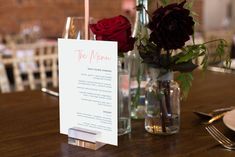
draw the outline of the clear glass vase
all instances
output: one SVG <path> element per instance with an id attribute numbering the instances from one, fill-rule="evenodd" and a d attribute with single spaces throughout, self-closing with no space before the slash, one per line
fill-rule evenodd
<path id="1" fill-rule="evenodd" d="M 145 88 L 148 78 L 149 78 L 146 72 L 147 65 L 142 63 L 142 59 L 139 55 L 138 46 L 140 41 L 136 41 L 134 48 L 129 54 L 128 57 L 128 62 L 130 70 L 130 82 L 131 82 L 130 86 L 131 104 L 131 117 L 134 119 L 144 119 L 145 115 L 145 107 L 144 103 L 145 101 L 145 97 L 144 92 L 145 94 Z M 148 15 L 144 9 L 144 8 L 139 7 L 136 12 L 136 18 L 133 33 L 133 37 L 140 39 L 149 37 L 148 29 L 144 26 L 148 25 L 149 19 Z M 139 6 L 141 5 L 145 7 L 145 9 L 148 9 L 148 0 L 136 0 L 136 5 Z"/>
<path id="2" fill-rule="evenodd" d="M 118 78 L 119 76 L 118 83 L 119 87 L 118 92 L 118 135 L 123 135 L 131 132 L 131 115 L 130 96 L 130 76 L 128 71 L 127 66 L 125 66 L 124 58 L 121 58 L 121 56 L 118 60 Z"/>
<path id="3" fill-rule="evenodd" d="M 145 128 L 147 132 L 154 134 L 161 134 L 165 135 L 178 133 L 179 132 L 180 124 L 180 89 L 178 83 L 173 80 L 173 73 L 169 72 L 159 77 L 159 70 L 157 69 L 151 69 L 150 72 L 151 79 L 148 83 L 146 87 L 146 99 L 145 103 L 146 107 Z"/>

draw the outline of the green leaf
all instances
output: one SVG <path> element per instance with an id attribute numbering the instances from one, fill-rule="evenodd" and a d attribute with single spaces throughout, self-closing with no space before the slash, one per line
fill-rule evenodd
<path id="1" fill-rule="evenodd" d="M 182 50 L 185 52 L 184 55 L 179 58 L 176 62 L 176 64 L 190 61 L 191 60 L 198 58 L 200 56 L 204 55 L 207 50 L 204 44 L 200 44 L 196 45 L 189 45 L 183 48 Z"/>
<path id="2" fill-rule="evenodd" d="M 190 61 L 177 64 L 175 64 L 171 65 L 173 71 L 187 72 L 191 72 L 199 66 L 191 62 L 193 61 L 191 59 Z"/>
<path id="3" fill-rule="evenodd" d="M 184 99 L 187 98 L 189 91 L 192 85 L 193 76 L 192 73 L 180 73 L 178 77 L 176 79 L 179 83 L 182 93 L 182 95 Z"/>
<path id="4" fill-rule="evenodd" d="M 204 45 L 211 44 L 209 43 L 219 42 L 215 51 L 215 55 L 214 60 L 215 62 L 219 56 L 219 58 L 220 62 L 223 58 L 221 57 L 226 57 L 225 54 L 225 47 L 227 47 L 227 41 L 223 39 L 216 39 L 214 40 L 208 41 L 204 43 Z M 209 54 L 206 49 L 204 56 L 202 63 L 201 63 L 203 70 L 207 70 L 206 69 L 208 65 L 208 56 Z M 228 56 L 226 60 L 228 61 L 229 64 L 229 58 Z"/>
<path id="5" fill-rule="evenodd" d="M 161 0 L 161 2 L 163 5 L 164 6 L 168 5 L 169 4 L 169 0 Z"/>
<path id="6" fill-rule="evenodd" d="M 190 0 L 192 1 L 186 1 L 186 5 L 185 3 L 184 8 L 188 9 L 189 11 L 190 9 L 190 16 L 194 17 L 193 18 L 193 20 L 196 24 L 197 23 L 199 22 L 195 20 L 195 17 L 200 16 L 195 12 L 191 10 L 193 10 L 193 6 L 195 2 L 195 0 Z"/>
<path id="7" fill-rule="evenodd" d="M 190 0 L 192 1 L 187 1 L 186 5 L 185 3 L 185 8 L 189 10 L 192 10 L 194 3 L 195 0 Z"/>
<path id="8" fill-rule="evenodd" d="M 190 12 L 191 16 L 195 16 L 198 17 L 199 16 L 198 13 L 197 13 L 193 11 Z M 194 22 L 195 22 L 195 21 L 194 20 Z"/>
<path id="9" fill-rule="evenodd" d="M 226 46 L 227 48 L 227 44 L 226 41 L 222 40 L 221 39 L 216 49 L 216 57 L 219 57 L 220 61 L 222 58 L 223 55 L 224 57 L 225 52 L 224 48 L 225 49 Z"/>
<path id="10" fill-rule="evenodd" d="M 230 68 L 231 66 L 231 61 L 232 63 L 230 56 L 228 54 L 227 57 L 225 59 L 225 68 Z"/>
<path id="11" fill-rule="evenodd" d="M 208 65 L 208 55 L 205 55 L 201 63 L 203 71 L 205 71 L 207 69 Z"/>

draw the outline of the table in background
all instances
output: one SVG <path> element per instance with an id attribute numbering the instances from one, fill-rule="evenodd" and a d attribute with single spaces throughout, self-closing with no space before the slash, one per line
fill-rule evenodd
<path id="1" fill-rule="evenodd" d="M 235 75 L 233 74 L 210 72 L 203 74 L 195 72 L 195 79 L 187 101 L 182 102 L 181 109 L 181 129 L 178 134 L 169 136 L 158 136 L 147 133 L 144 129 L 144 124 L 143 120 L 132 120 L 132 130 L 131 134 L 119 137 L 119 147 L 107 145 L 96 151 L 85 149 L 67 144 L 67 136 L 59 134 L 59 103 L 58 98 L 48 95 L 39 91 L 29 91 L 14 93 L 0 95 L 0 156 L 5 157 L 37 156 L 38 157 L 88 157 L 134 157 L 176 156 L 221 156 L 225 157 L 230 156 L 235 156 L 235 151 L 229 151 L 220 146 L 206 131 L 203 124 L 201 124 L 201 120 L 192 113 L 193 110 L 210 111 L 216 108 L 235 105 Z M 235 132 L 230 130 L 220 121 L 214 124 L 229 137 L 235 140 Z"/>

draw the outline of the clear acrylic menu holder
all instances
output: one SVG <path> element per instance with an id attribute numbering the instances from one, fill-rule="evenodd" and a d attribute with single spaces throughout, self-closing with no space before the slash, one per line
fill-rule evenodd
<path id="1" fill-rule="evenodd" d="M 100 148 L 106 144 L 104 143 L 99 142 L 96 140 L 100 133 L 89 130 L 83 129 L 84 128 L 72 127 L 74 128 L 69 128 L 68 133 L 68 143 L 72 145 L 73 145 L 90 149 L 95 150 L 99 149 Z"/>

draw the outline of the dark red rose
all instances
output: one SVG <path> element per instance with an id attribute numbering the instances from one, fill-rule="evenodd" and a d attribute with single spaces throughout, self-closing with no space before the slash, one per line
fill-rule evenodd
<path id="1" fill-rule="evenodd" d="M 131 37 L 131 25 L 128 19 L 125 17 L 121 15 L 115 17 L 101 20 L 99 21 L 95 24 L 90 24 L 90 27 L 92 31 L 96 36 L 97 41 L 98 40 L 113 41 L 117 41 L 118 43 L 118 52 L 121 53 L 126 52 L 133 49 L 134 45 L 135 39 Z"/>
<path id="2" fill-rule="evenodd" d="M 150 35 L 150 40 L 152 41 L 160 47 L 165 49 L 166 50 L 182 48 L 184 46 L 185 42 L 189 40 L 194 31 L 193 29 L 194 23 L 193 18 L 189 15 L 190 13 L 191 12 L 187 9 L 183 8 L 184 5 L 186 1 L 183 1 L 183 2 L 179 4 L 175 3 L 168 5 L 167 6 L 158 8 L 153 14 L 152 20 L 148 25 L 152 32 Z"/>

